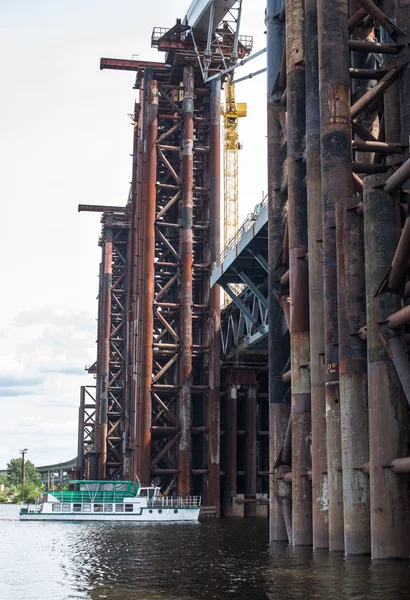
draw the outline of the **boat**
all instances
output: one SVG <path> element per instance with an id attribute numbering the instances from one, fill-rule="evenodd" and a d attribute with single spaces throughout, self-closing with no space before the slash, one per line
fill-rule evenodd
<path id="1" fill-rule="evenodd" d="M 162 496 L 158 486 L 143 487 L 138 482 L 124 481 L 89 480 L 85 481 L 77 480 L 70 482 L 70 489 L 66 491 L 49 491 L 43 495 L 42 500 L 22 506 L 19 516 L 20 520 L 71 521 L 100 521 L 165 522 L 198 521 L 201 504 L 201 496 L 182 497 Z"/>

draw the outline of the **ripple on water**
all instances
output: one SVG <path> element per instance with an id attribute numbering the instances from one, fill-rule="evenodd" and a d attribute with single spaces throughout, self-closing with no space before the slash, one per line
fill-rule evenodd
<path id="1" fill-rule="evenodd" d="M 410 596 L 409 565 L 404 562 L 373 563 L 366 557 L 347 559 L 339 554 L 330 554 L 326 551 L 314 552 L 307 548 L 293 549 L 284 544 L 268 545 L 266 520 L 210 520 L 197 524 L 48 523 L 18 521 L 18 506 L 0 506 L 0 543 L 1 575 L 0 600 L 43 600 L 48 597 L 58 600 L 106 599 L 113 600 L 272 600 L 322 599 L 353 600 L 407 600 Z"/>

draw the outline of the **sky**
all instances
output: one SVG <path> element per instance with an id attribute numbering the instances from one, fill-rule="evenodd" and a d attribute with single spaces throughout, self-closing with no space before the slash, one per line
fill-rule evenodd
<path id="1" fill-rule="evenodd" d="M 187 13 L 189 0 L 158 0 L 151 2 L 130 0 L 0 0 L 0 69 L 2 84 L 0 99 L 0 170 L 2 285 L 0 320 L 0 470 L 23 448 L 28 448 L 28 458 L 38 466 L 71 459 L 76 456 L 79 389 L 81 385 L 94 385 L 94 379 L 83 368 L 96 360 L 96 328 L 100 224 L 98 213 L 77 213 L 78 203 L 125 205 L 131 178 L 132 129 L 130 117 L 135 97 L 133 73 L 99 70 L 99 57 L 134 58 L 164 61 L 163 55 L 149 46 L 153 26 L 170 27 Z M 240 120 L 240 139 L 244 145 L 240 155 L 240 220 L 244 219 L 266 192 L 266 76 L 262 75 L 236 86 L 236 100 L 248 103 L 248 118 Z M 265 0 L 245 0 L 241 33 L 254 36 L 254 51 L 266 46 L 264 19 Z M 265 54 L 240 69 L 243 74 L 265 67 Z"/>

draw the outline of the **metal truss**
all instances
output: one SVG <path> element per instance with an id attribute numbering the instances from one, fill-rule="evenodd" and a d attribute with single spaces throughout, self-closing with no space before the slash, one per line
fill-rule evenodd
<path id="1" fill-rule="evenodd" d="M 127 309 L 126 282 L 127 282 L 129 225 L 127 214 L 119 214 L 103 213 L 103 232 L 100 243 L 103 249 L 99 309 L 99 334 L 97 370 L 97 404 L 99 412 L 99 442 L 98 446 L 101 459 L 99 473 L 100 477 L 111 480 L 124 478 L 124 456 L 125 444 L 124 433 L 125 429 L 124 420 L 126 408 L 126 397 Z"/>
<path id="2" fill-rule="evenodd" d="M 259 342 L 268 335 L 268 313 L 266 302 L 261 292 L 257 295 L 253 290 L 248 287 L 237 297 L 227 283 L 223 288 L 233 301 L 222 313 L 221 322 L 221 331 L 222 351 L 224 355 L 237 351 L 240 347 L 253 345 Z"/>
<path id="3" fill-rule="evenodd" d="M 82 478 L 85 472 L 85 463 L 88 459 L 89 455 L 95 452 L 96 436 L 96 409 L 95 386 L 81 386 L 80 391 L 79 424 L 77 467 L 79 471 L 79 477 Z"/>
<path id="4" fill-rule="evenodd" d="M 210 263 L 209 250 L 209 132 L 207 96 L 198 96 L 195 102 L 195 110 L 193 159 L 192 268 L 192 313 L 184 319 L 181 311 L 187 286 L 190 282 L 183 281 L 183 254 L 191 250 L 185 246 L 184 230 L 181 225 L 185 217 L 182 203 L 184 191 L 183 165 L 181 158 L 184 148 L 183 130 L 184 132 L 183 96 L 181 92 L 170 91 L 159 85 L 158 112 L 156 194 L 154 283 L 153 322 L 153 366 L 151 392 L 152 402 L 151 439 L 151 478 L 165 490 L 176 486 L 181 488 L 181 453 L 185 451 L 181 444 L 181 439 L 186 438 L 190 448 L 191 426 L 207 391 L 207 374 L 202 367 L 207 350 L 203 343 L 208 326 L 207 311 Z M 184 339 L 189 333 L 192 356 L 192 369 L 189 379 L 188 391 L 191 396 L 185 404 L 182 395 L 184 380 Z M 184 420 L 182 407 L 191 414 Z M 185 481 L 183 487 L 191 486 L 191 481 Z"/>

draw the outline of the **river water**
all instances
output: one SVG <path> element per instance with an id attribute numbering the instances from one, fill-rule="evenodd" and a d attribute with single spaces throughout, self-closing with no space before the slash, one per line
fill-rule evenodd
<path id="1" fill-rule="evenodd" d="M 372 563 L 368 557 L 346 559 L 340 554 L 330 554 L 326 551 L 313 552 L 310 548 L 290 549 L 287 544 L 268 544 L 267 520 L 206 520 L 199 523 L 173 524 L 137 524 L 18 522 L 18 506 L 0 505 L 0 600 L 67 600 L 71 599 L 148 600 L 291 600 L 295 599 L 380 600 L 410 599 L 410 571 L 408 562 L 398 561 Z"/>

